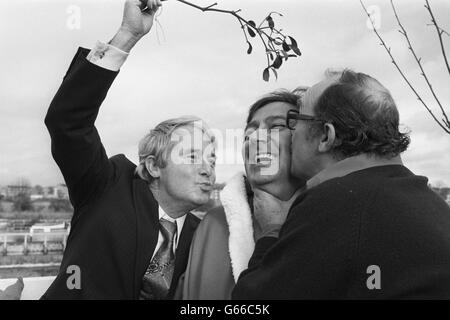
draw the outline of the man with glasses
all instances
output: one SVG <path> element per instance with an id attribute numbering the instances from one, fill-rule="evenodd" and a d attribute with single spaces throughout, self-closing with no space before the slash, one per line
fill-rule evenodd
<path id="1" fill-rule="evenodd" d="M 285 215 L 286 219 L 279 232 L 258 240 L 247 270 L 242 273 L 232 295 L 235 299 L 450 299 L 450 207 L 427 186 L 427 178 L 415 175 L 403 165 L 400 154 L 407 149 L 410 141 L 408 135 L 399 131 L 399 114 L 390 92 L 375 79 L 365 74 L 347 70 L 334 74 L 309 89 L 301 101 L 300 111 L 288 111 L 286 124 L 292 131 L 292 151 L 291 172 L 295 177 L 307 180 L 306 189 L 294 202 L 289 211 L 284 203 L 270 196 L 261 197 L 255 205 L 255 215 Z"/>

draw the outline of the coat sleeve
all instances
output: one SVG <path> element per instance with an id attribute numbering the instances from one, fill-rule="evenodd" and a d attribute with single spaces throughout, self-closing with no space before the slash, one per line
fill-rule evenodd
<path id="1" fill-rule="evenodd" d="M 292 208 L 286 221 L 282 228 L 278 239 L 266 237 L 259 239 L 256 244 L 254 253 L 249 263 L 249 268 L 242 273 L 232 293 L 232 299 L 242 300 L 265 299 L 320 299 L 344 297 L 348 286 L 347 282 L 350 265 L 351 247 L 355 242 L 353 228 L 342 216 L 346 213 L 330 215 L 330 208 L 319 207 L 321 199 L 311 201 L 307 199 Z"/>
<path id="2" fill-rule="evenodd" d="M 79 48 L 66 74 L 60 87 L 50 105 L 45 119 L 45 123 L 50 133 L 52 154 L 63 175 L 69 190 L 70 199 L 75 209 L 81 206 L 104 190 L 112 170 L 112 166 L 107 156 L 96 128 L 94 124 L 100 107 L 113 81 L 118 73 L 102 68 L 87 61 L 86 56 L 90 50 Z"/>

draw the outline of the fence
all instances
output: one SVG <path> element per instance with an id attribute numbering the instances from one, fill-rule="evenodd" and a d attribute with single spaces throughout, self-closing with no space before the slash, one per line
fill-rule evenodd
<path id="1" fill-rule="evenodd" d="M 40 233 L 18 232 L 0 233 L 0 238 L 2 245 L 2 255 L 17 255 L 24 254 L 22 255 L 35 254 L 46 254 L 49 252 L 53 252 L 64 251 L 67 242 L 68 230 L 60 232 L 46 232 Z"/>

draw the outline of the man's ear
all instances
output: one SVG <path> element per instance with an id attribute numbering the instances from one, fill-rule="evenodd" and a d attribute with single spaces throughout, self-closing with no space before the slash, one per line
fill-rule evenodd
<path id="1" fill-rule="evenodd" d="M 323 135 L 322 133 L 321 139 L 318 146 L 318 151 L 323 153 L 327 152 L 331 150 L 335 144 L 336 140 L 336 134 L 335 129 L 333 125 L 329 123 L 325 123 L 324 126 Z"/>
<path id="2" fill-rule="evenodd" d="M 154 156 L 150 156 L 146 158 L 145 162 L 145 166 L 147 170 L 150 175 L 151 176 L 156 179 L 160 177 L 160 168 L 157 166 L 155 157 Z"/>

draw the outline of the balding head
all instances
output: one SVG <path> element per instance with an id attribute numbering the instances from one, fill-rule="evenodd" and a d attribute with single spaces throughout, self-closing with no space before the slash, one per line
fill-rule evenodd
<path id="1" fill-rule="evenodd" d="M 337 141 L 334 151 L 341 156 L 347 157 L 363 153 L 371 153 L 379 156 L 392 157 L 397 155 L 406 150 L 409 144 L 409 136 L 399 132 L 399 114 L 395 103 L 390 93 L 380 82 L 366 74 L 354 72 L 350 70 L 345 70 L 341 72 L 328 72 L 326 79 L 313 86 L 307 91 L 303 100 L 302 113 L 315 115 L 332 123 L 335 128 Z"/>

